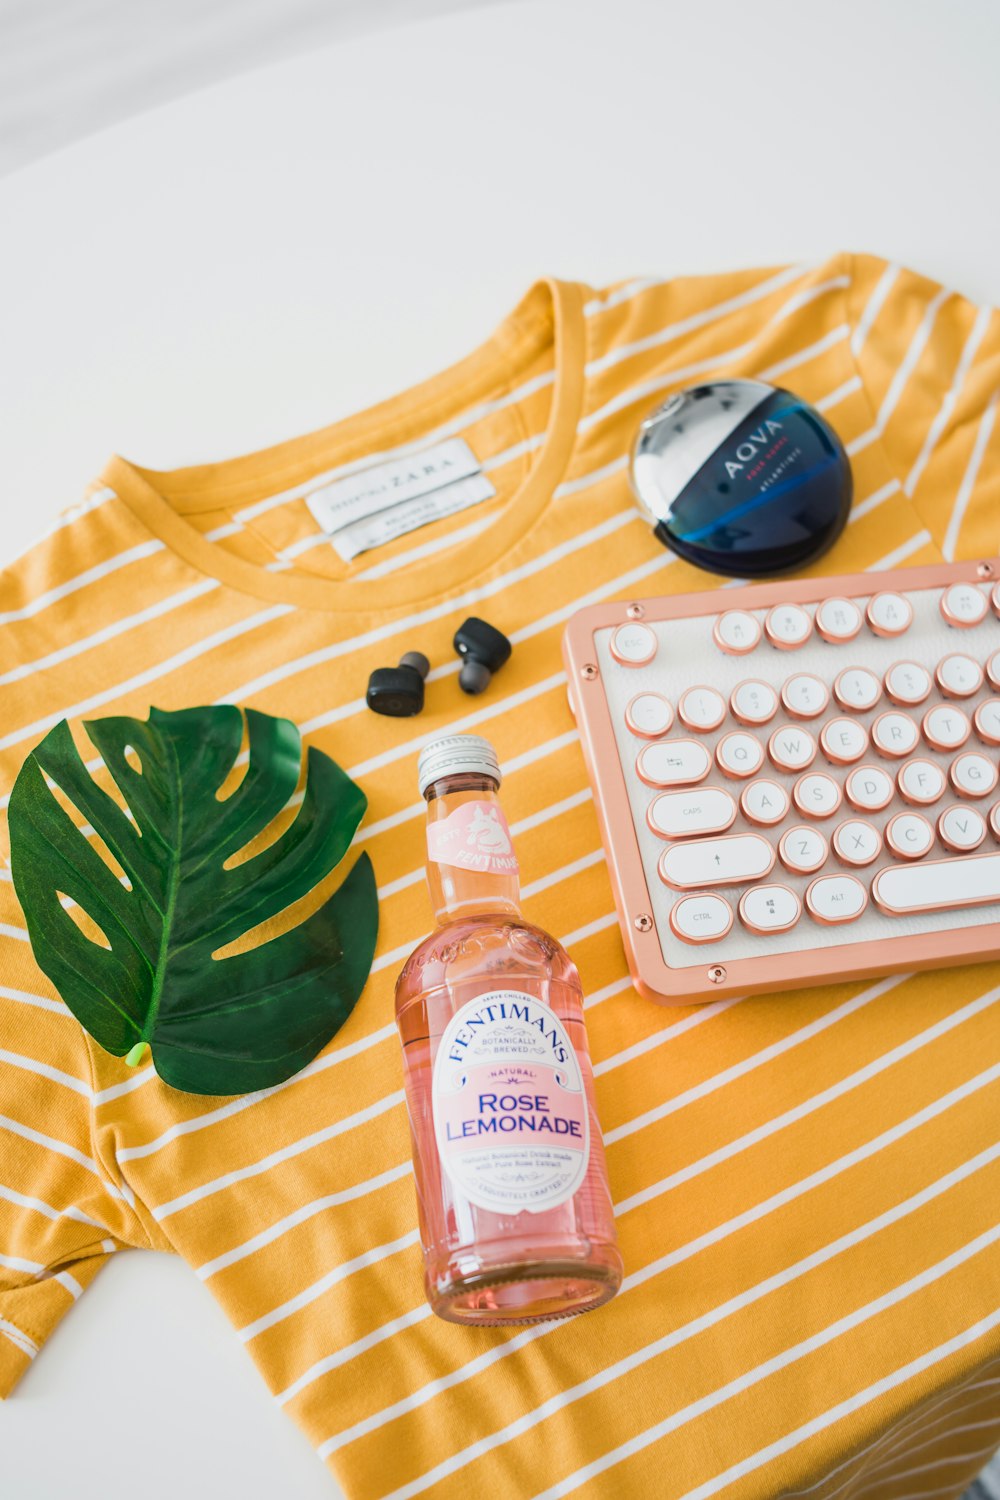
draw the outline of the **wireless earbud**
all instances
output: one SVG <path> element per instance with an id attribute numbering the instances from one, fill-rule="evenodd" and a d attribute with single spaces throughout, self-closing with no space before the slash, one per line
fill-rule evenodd
<path id="1" fill-rule="evenodd" d="M 503 633 L 488 623 L 476 617 L 469 617 L 456 631 L 453 642 L 454 648 L 463 660 L 459 675 L 459 684 L 462 690 L 471 695 L 479 694 L 486 688 L 493 674 L 500 669 L 512 653 L 511 643 Z"/>
<path id="2" fill-rule="evenodd" d="M 367 707 L 378 713 L 397 717 L 412 716 L 421 712 L 424 705 L 424 681 L 430 669 L 430 662 L 422 653 L 414 651 L 403 654 L 397 667 L 376 669 L 370 674 L 366 696 Z"/>

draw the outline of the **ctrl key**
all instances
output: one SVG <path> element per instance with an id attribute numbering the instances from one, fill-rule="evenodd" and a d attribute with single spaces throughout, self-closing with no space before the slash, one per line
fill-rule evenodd
<path id="1" fill-rule="evenodd" d="M 674 904 L 669 915 L 669 923 L 674 934 L 683 941 L 693 944 L 701 944 L 719 941 L 727 935 L 733 924 L 733 912 L 728 902 L 722 897 L 712 894 L 697 894 L 683 897 Z"/>

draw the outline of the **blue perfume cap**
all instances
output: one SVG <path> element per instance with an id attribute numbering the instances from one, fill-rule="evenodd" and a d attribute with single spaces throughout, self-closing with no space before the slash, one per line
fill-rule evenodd
<path id="1" fill-rule="evenodd" d="M 689 561 L 712 572 L 749 578 L 788 572 L 807 565 L 833 544 L 847 521 L 853 490 L 849 460 L 837 435 L 816 410 L 794 394 L 759 381 L 729 380 L 705 383 L 673 395 L 643 420 L 633 450 L 630 475 L 633 490 L 659 541 Z"/>

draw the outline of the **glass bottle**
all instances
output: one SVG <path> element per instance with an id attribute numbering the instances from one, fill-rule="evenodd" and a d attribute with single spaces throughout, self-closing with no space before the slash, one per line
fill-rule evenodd
<path id="1" fill-rule="evenodd" d="M 449 1321 L 477 1325 L 533 1323 L 595 1308 L 616 1294 L 622 1273 L 594 1093 L 578 971 L 557 941 L 523 919 L 519 907 L 518 864 L 497 795 L 501 777 L 493 746 L 476 736 L 447 736 L 426 746 L 419 760 L 419 784 L 427 803 L 428 885 L 439 927 L 411 954 L 396 983 L 396 1019 L 401 1036 L 428 1300 L 434 1312 Z"/>

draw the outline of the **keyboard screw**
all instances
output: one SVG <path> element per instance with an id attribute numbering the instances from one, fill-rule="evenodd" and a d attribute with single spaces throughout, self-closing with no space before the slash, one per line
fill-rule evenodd
<path id="1" fill-rule="evenodd" d="M 598 669 L 595 664 L 587 663 L 581 669 L 581 677 L 587 681 L 594 681 L 598 676 Z"/>
<path id="2" fill-rule="evenodd" d="M 727 976 L 727 972 L 725 968 L 721 966 L 711 966 L 707 972 L 707 976 L 710 982 L 714 984 L 720 984 L 724 982 Z"/>
<path id="3" fill-rule="evenodd" d="M 639 619 L 644 616 L 645 610 L 643 605 L 637 602 L 629 605 L 626 611 L 627 616 L 632 619 Z"/>
<path id="4" fill-rule="evenodd" d="M 634 918 L 634 925 L 637 930 L 641 932 L 649 932 L 653 927 L 653 921 L 651 915 L 642 913 Z"/>
<path id="5" fill-rule="evenodd" d="M 985 562 L 980 562 L 977 567 L 977 575 L 981 578 L 988 578 L 994 575 L 994 567 L 991 563 Z"/>

